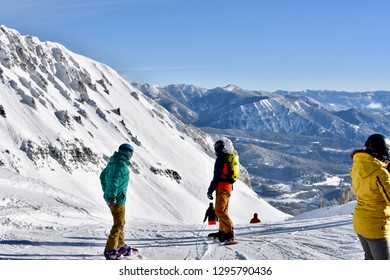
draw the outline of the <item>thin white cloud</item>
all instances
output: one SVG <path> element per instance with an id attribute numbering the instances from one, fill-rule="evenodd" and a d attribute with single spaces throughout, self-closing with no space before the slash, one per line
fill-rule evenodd
<path id="1" fill-rule="evenodd" d="M 164 67 L 137 67 L 123 68 L 119 70 L 125 72 L 130 71 L 170 71 L 183 70 L 187 70 L 202 69 L 206 67 L 184 66 L 168 66 Z"/>

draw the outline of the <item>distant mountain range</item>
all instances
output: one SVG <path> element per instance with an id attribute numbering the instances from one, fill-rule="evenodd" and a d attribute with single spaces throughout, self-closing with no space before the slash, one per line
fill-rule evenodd
<path id="1" fill-rule="evenodd" d="M 362 147 L 367 136 L 374 133 L 390 134 L 390 92 L 385 91 L 363 92 L 347 92 L 311 90 L 296 92 L 281 91 L 271 92 L 245 90 L 233 85 L 211 89 L 206 89 L 184 84 L 163 87 L 147 84 L 132 84 L 146 95 L 157 102 L 184 122 L 199 127 L 212 134 L 223 134 L 233 139 L 241 156 L 242 163 L 248 170 L 252 177 L 252 185 L 259 194 L 273 201 L 275 205 L 292 214 L 316 207 L 322 203 L 343 203 L 343 194 L 349 190 L 349 179 L 348 175 L 351 162 L 349 155 L 354 148 Z M 282 199 L 290 194 L 296 198 L 280 205 Z M 336 183 L 322 183 L 334 177 L 339 178 Z M 314 184 L 320 185 L 313 189 Z"/>
<path id="2" fill-rule="evenodd" d="M 334 136 L 359 141 L 374 132 L 388 134 L 390 130 L 388 118 L 390 106 L 390 92 L 383 91 L 365 92 L 308 91 L 298 92 L 292 92 L 278 91 L 273 93 L 269 92 L 244 90 L 233 85 L 229 85 L 223 88 L 205 89 L 190 85 L 170 85 L 166 87 L 155 86 L 148 84 L 139 85 L 133 84 L 148 96 L 157 102 L 183 121 L 199 127 L 209 127 L 221 129 L 236 129 L 242 131 L 268 133 L 292 134 L 309 136 L 330 137 Z"/>

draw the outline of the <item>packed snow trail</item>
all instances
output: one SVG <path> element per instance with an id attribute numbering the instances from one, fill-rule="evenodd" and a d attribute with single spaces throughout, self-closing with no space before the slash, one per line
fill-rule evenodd
<path id="1" fill-rule="evenodd" d="M 235 226 L 236 238 L 239 244 L 231 246 L 222 246 L 217 240 L 207 237 L 208 234 L 217 230 L 216 226 L 194 225 L 169 225 L 149 223 L 137 221 L 128 221 L 125 231 L 127 244 L 139 249 L 140 253 L 135 258 L 141 260 L 339 260 L 358 260 L 363 258 L 361 247 L 352 227 L 351 214 L 344 214 L 331 217 L 300 219 L 294 219 L 273 224 L 239 225 Z M 103 259 L 103 252 L 107 236 L 111 226 L 108 222 L 88 224 L 86 220 L 78 226 L 57 225 L 52 227 L 40 228 L 13 228 L 1 227 L 0 244 L 0 259 L 26 259 L 30 260 L 43 259 L 59 260 L 72 259 L 82 259 L 86 260 Z"/>

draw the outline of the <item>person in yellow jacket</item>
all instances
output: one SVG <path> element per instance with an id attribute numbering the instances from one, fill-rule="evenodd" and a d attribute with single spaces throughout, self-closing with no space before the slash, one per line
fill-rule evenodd
<path id="1" fill-rule="evenodd" d="M 350 174 L 352 181 L 352 186 L 357 198 L 357 203 L 354 210 L 353 217 L 353 226 L 355 231 L 358 236 L 365 254 L 365 260 L 390 260 L 390 174 L 387 169 L 389 159 L 390 139 L 380 134 L 373 134 L 367 138 L 364 149 L 360 149 L 353 151 L 351 155 L 353 162 Z"/>

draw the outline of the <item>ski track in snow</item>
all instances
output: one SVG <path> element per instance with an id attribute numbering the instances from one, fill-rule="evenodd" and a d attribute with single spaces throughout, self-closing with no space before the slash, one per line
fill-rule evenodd
<path id="1" fill-rule="evenodd" d="M 238 245 L 224 246 L 206 235 L 217 230 L 216 226 L 196 225 L 168 225 L 148 223 L 128 220 L 125 230 L 127 244 L 139 249 L 140 253 L 132 258 L 140 260 L 334 260 L 361 259 L 363 255 L 358 241 L 351 224 L 351 215 L 342 215 L 337 217 L 301 220 L 289 220 L 284 222 L 269 224 L 245 225 L 237 225 L 235 229 Z M 104 259 L 102 254 L 111 225 L 107 220 L 102 224 L 88 224 L 86 220 L 81 220 L 82 224 L 78 226 L 69 226 L 56 224 L 52 227 L 40 228 L 32 226 L 22 226 L 18 229 L 3 224 L 0 228 L 0 259 L 50 259 L 54 260 L 77 259 Z"/>

